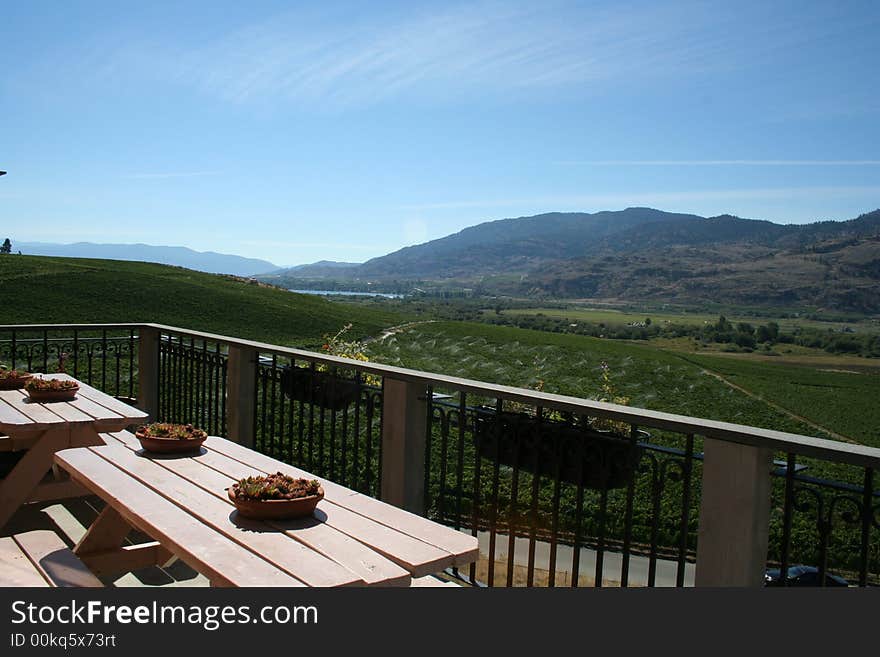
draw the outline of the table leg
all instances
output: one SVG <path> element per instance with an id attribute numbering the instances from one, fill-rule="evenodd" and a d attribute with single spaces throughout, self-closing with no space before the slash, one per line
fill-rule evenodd
<path id="1" fill-rule="evenodd" d="M 68 478 L 66 474 L 53 462 L 51 467 L 55 480 L 47 483 L 39 483 L 24 502 L 40 502 L 52 500 L 59 500 L 85 496 L 89 494 L 88 490 Z M 106 444 L 94 427 L 90 425 L 70 425 L 69 442 L 64 447 L 77 447 L 100 446 Z"/>
<path id="2" fill-rule="evenodd" d="M 131 524 L 109 504 L 103 509 L 74 549 L 74 553 L 97 575 L 113 574 L 132 571 L 154 565 L 166 566 L 175 560 L 175 556 L 156 541 L 152 541 L 139 545 L 122 546 L 132 528 Z"/>
<path id="3" fill-rule="evenodd" d="M 82 425 L 71 425 L 70 430 L 70 447 L 80 447 L 101 446 L 107 444 L 97 430 L 90 424 Z"/>
<path id="4" fill-rule="evenodd" d="M 79 556 L 95 552 L 120 548 L 132 527 L 128 521 L 108 504 L 101 512 L 74 548 L 74 553 Z"/>
<path id="5" fill-rule="evenodd" d="M 53 463 L 52 457 L 55 452 L 68 446 L 70 434 L 67 427 L 47 430 L 27 452 L 0 484 L 0 527 L 4 526 L 20 506 L 28 500 L 42 479 L 50 470 Z"/>

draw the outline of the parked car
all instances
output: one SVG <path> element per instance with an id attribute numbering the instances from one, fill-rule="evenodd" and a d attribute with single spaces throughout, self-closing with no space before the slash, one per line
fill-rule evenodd
<path id="1" fill-rule="evenodd" d="M 799 565 L 795 565 L 788 568 L 788 574 L 785 585 L 794 587 L 805 586 L 820 586 L 819 569 L 813 566 Z M 782 585 L 779 568 L 765 570 L 765 586 L 778 586 Z M 849 586 L 848 581 L 842 577 L 826 572 L 825 575 L 825 587 L 832 587 Z"/>

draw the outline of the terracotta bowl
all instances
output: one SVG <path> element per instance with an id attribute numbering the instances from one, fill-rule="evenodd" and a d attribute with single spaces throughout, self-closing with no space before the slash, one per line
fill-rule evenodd
<path id="1" fill-rule="evenodd" d="M 303 517 L 312 515 L 317 505 L 324 497 L 324 489 L 320 487 L 316 495 L 289 500 L 258 500 L 238 499 L 230 486 L 227 494 L 239 513 L 244 517 L 255 519 L 287 519 Z"/>
<path id="2" fill-rule="evenodd" d="M 157 453 L 190 453 L 198 451 L 206 439 L 207 436 L 201 438 L 184 440 L 161 438 L 147 436 L 140 432 L 136 432 L 136 437 L 145 451 Z"/>
<path id="3" fill-rule="evenodd" d="M 32 375 L 29 374 L 25 376 L 17 378 L 10 378 L 0 379 L 0 390 L 9 390 L 20 389 L 24 387 L 28 380 L 32 379 Z"/>
<path id="4" fill-rule="evenodd" d="M 76 395 L 79 389 L 78 386 L 74 388 L 65 390 L 26 390 L 28 397 L 35 402 L 51 402 L 70 401 L 76 398 Z"/>

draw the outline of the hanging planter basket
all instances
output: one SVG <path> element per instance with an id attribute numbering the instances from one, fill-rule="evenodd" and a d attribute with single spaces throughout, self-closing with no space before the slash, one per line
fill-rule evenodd
<path id="1" fill-rule="evenodd" d="M 287 366 L 281 370 L 281 388 L 284 394 L 291 399 L 305 403 L 312 403 L 331 410 L 337 411 L 347 407 L 358 400 L 361 388 L 360 384 L 354 380 L 338 376 L 329 372 L 319 371 L 308 368 Z"/>
<path id="2" fill-rule="evenodd" d="M 647 432 L 637 431 L 635 439 L 612 432 L 599 430 L 563 421 L 536 417 L 528 413 L 503 411 L 499 413 L 494 408 L 480 407 L 476 413 L 474 434 L 477 450 L 482 457 L 525 471 L 577 485 L 582 483 L 585 488 L 600 490 L 621 488 L 629 485 L 637 471 L 645 449 L 637 443 L 651 437 Z"/>

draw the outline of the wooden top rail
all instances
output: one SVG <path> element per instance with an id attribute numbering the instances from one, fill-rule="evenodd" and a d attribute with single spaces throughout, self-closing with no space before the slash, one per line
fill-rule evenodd
<path id="1" fill-rule="evenodd" d="M 0 325 L 0 331 L 26 331 L 30 330 L 34 331 L 51 330 L 92 330 L 115 329 L 138 329 L 144 327 L 145 323 L 117 323 L 97 324 L 93 323 L 83 324 L 69 323 L 71 324 L 26 324 Z"/>
<path id="2" fill-rule="evenodd" d="M 154 323 L 128 324 L 11 325 L 0 325 L 0 330 L 135 328 L 149 328 L 165 333 L 192 337 L 236 347 L 286 356 L 420 384 L 450 388 L 487 397 L 497 397 L 542 407 L 622 421 L 644 428 L 652 428 L 690 434 L 758 447 L 768 447 L 775 450 L 865 467 L 880 469 L 880 449 L 876 448 L 744 425 L 668 413 L 503 385 L 375 363 L 364 362 L 288 347 Z"/>

